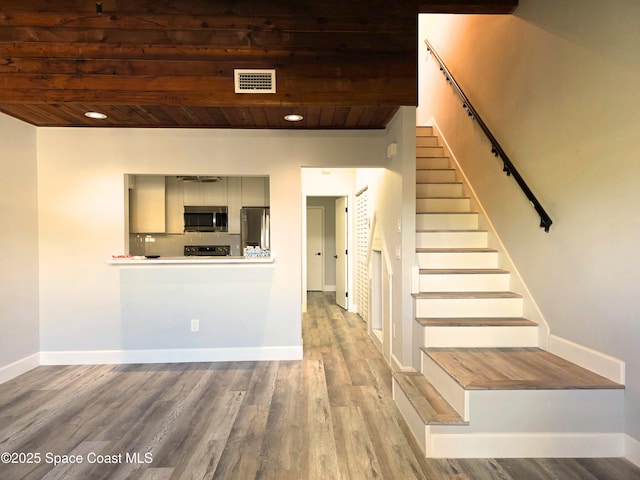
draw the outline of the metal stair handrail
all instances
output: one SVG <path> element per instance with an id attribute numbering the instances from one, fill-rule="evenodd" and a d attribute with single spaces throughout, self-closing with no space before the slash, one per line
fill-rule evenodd
<path id="1" fill-rule="evenodd" d="M 426 47 L 429 52 L 440 65 L 440 69 L 457 94 L 463 102 L 462 106 L 471 118 L 476 121 L 490 142 L 492 146 L 491 152 L 502 160 L 503 164 L 503 170 L 508 176 L 512 176 L 516 181 L 540 217 L 540 227 L 544 228 L 545 232 L 549 232 L 550 227 L 553 222 L 511 161 L 495 137 L 479 115 L 440 57 L 429 42 L 425 40 Z"/>

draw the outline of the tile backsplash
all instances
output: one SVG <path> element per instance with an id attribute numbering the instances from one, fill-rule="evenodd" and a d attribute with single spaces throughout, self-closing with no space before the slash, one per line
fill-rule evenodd
<path id="1" fill-rule="evenodd" d="M 230 245 L 231 256 L 240 256 L 240 235 L 220 232 L 188 232 L 183 234 L 131 234 L 129 253 L 132 255 L 158 255 L 162 257 L 168 256 L 172 257 L 184 255 L 184 245 Z"/>

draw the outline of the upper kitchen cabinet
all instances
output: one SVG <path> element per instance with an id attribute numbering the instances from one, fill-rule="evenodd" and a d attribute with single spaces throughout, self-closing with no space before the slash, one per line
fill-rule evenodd
<path id="1" fill-rule="evenodd" d="M 181 234 L 184 232 L 184 220 L 183 215 L 184 211 L 183 202 L 183 188 L 184 184 L 175 176 L 165 176 L 165 207 L 166 229 L 166 233 Z"/>
<path id="2" fill-rule="evenodd" d="M 213 176 L 205 176 L 191 177 L 181 176 L 183 187 L 184 197 L 183 206 L 226 206 L 228 202 L 228 181 L 227 177 Z"/>
<path id="3" fill-rule="evenodd" d="M 264 207 L 269 206 L 269 177 L 261 176 L 251 177 L 243 176 L 241 179 L 241 185 L 242 207 Z"/>
<path id="4" fill-rule="evenodd" d="M 165 232 L 166 225 L 165 210 L 165 177 L 158 175 L 136 175 L 129 183 L 130 232 L 135 233 L 152 233 Z"/>

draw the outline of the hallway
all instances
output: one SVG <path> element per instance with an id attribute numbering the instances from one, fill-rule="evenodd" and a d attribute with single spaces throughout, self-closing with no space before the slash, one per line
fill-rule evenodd
<path id="1" fill-rule="evenodd" d="M 390 395 L 390 371 L 368 337 L 360 317 L 336 307 L 332 294 L 309 293 L 309 309 L 303 324 L 305 354 L 304 361 L 72 366 L 40 367 L 0 386 L 0 452 L 40 453 L 40 461 L 24 465 L 0 464 L 0 478 L 12 480 L 158 479 L 194 479 L 209 478 L 235 480 L 266 479 L 283 480 L 356 479 L 511 480 L 560 478 L 564 480 L 640 479 L 640 471 L 623 459 L 582 460 L 564 459 L 439 460 L 423 459 L 411 441 Z M 54 467 L 44 455 L 80 455 L 83 461 Z M 112 459 L 116 462 L 89 462 L 94 458 Z M 137 453 L 142 461 L 126 462 Z"/>

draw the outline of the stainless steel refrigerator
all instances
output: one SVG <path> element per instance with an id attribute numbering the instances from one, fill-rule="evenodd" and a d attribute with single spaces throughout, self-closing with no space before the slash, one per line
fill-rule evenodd
<path id="1" fill-rule="evenodd" d="M 241 210 L 241 249 L 243 252 L 246 247 L 259 247 L 263 250 L 270 250 L 270 211 L 269 207 L 243 207 Z"/>

